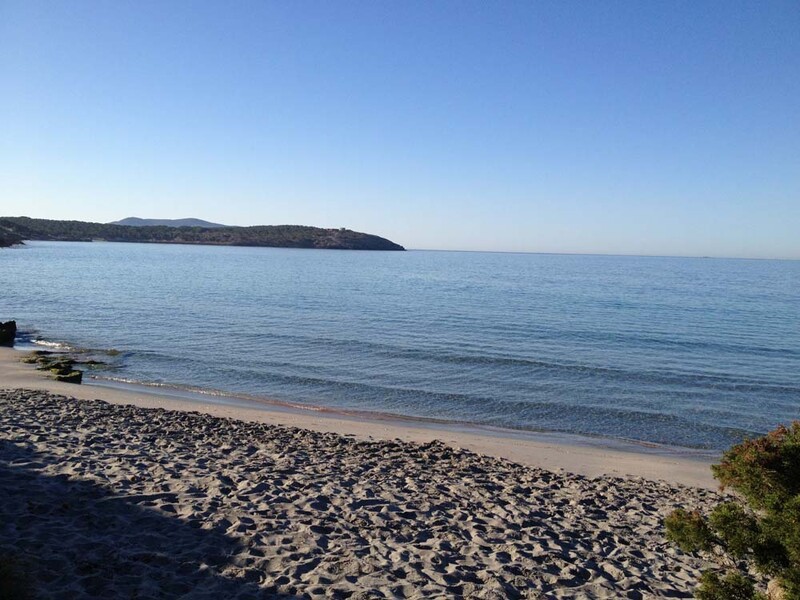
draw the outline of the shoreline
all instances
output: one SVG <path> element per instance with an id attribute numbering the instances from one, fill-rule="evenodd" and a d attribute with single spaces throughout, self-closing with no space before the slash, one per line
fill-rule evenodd
<path id="1" fill-rule="evenodd" d="M 242 406 L 246 401 L 233 397 L 234 402 L 220 402 L 217 396 L 160 393 L 143 385 L 128 384 L 90 383 L 78 385 L 51 380 L 29 365 L 21 363 L 22 352 L 12 348 L 0 348 L 0 388 L 41 390 L 85 400 L 99 399 L 111 404 L 194 412 L 242 421 L 301 428 L 324 433 L 332 433 L 365 441 L 378 440 L 411 442 L 425 444 L 439 440 L 452 447 L 507 460 L 526 466 L 592 477 L 602 476 L 635 477 L 707 489 L 717 488 L 710 470 L 713 459 L 709 452 L 640 443 L 545 432 L 528 432 L 464 424 L 444 423 L 379 414 L 350 413 L 315 407 L 303 408 L 293 405 L 251 401 L 252 406 Z"/>
<path id="2" fill-rule="evenodd" d="M 716 460 L 720 453 L 713 450 L 675 446 L 633 439 L 618 438 L 558 431 L 520 429 L 463 421 L 411 416 L 394 413 L 333 407 L 225 392 L 221 390 L 196 388 L 174 384 L 149 384 L 118 378 L 96 377 L 90 373 L 82 385 L 156 396 L 169 400 L 187 401 L 202 404 L 216 404 L 238 408 L 269 411 L 299 415 L 317 415 L 322 417 L 347 421 L 385 423 L 442 432 L 457 432 L 467 434 L 491 436 L 504 439 L 515 439 L 560 445 L 600 449 L 704 462 Z"/>

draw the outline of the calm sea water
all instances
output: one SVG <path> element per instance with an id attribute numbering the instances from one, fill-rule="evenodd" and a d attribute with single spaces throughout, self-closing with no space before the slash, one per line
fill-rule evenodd
<path id="1" fill-rule="evenodd" d="M 65 342 L 82 348 L 119 350 L 111 368 L 95 372 L 100 377 L 212 389 L 286 401 L 531 430 L 567 432 L 716 450 L 800 416 L 800 262 L 669 258 L 435 252 L 387 253 L 137 244 L 33 242 L 25 247 L 0 251 L 0 320 L 13 318 L 36 339 Z"/>

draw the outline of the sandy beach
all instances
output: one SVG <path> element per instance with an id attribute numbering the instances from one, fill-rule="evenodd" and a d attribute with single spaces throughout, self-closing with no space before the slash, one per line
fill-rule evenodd
<path id="1" fill-rule="evenodd" d="M 19 352 L 2 348 L 0 358 L 0 554 L 16 556 L 41 598 L 316 598 L 539 598 L 608 598 L 689 597 L 703 563 L 674 549 L 663 537 L 662 518 L 676 506 L 698 506 L 711 501 L 713 483 L 706 463 L 674 456 L 623 452 L 594 446 L 572 445 L 321 414 L 248 409 L 184 401 L 97 386 L 57 383 L 19 362 Z"/>

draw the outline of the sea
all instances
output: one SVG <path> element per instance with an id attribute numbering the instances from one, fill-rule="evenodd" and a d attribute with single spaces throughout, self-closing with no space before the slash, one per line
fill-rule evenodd
<path id="1" fill-rule="evenodd" d="M 251 402 L 366 414 L 513 432 L 541 432 L 669 448 L 717 451 L 800 417 L 800 261 L 428 251 L 380 252 L 119 243 L 33 242 L 0 251 L 0 319 L 18 321 L 21 348 L 71 348 L 108 363 L 90 370 L 90 385 L 143 385 L 163 393 L 192 392 L 210 400 L 238 398 Z"/>

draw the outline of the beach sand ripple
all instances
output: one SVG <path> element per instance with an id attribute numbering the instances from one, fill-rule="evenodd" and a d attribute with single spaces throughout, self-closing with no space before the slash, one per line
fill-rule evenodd
<path id="1" fill-rule="evenodd" d="M 0 390 L 0 555 L 13 555 L 28 572 L 41 598 L 620 598 L 689 597 L 703 563 L 666 543 L 661 522 L 673 507 L 711 503 L 714 492 L 635 478 L 588 477 L 534 468 L 457 449 L 438 442 L 362 441 L 336 434 L 220 418 L 198 413 L 150 409 L 69 398 L 42 391 Z"/>

